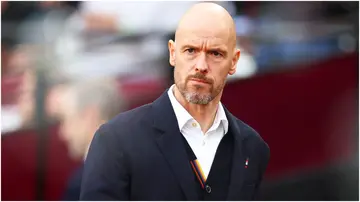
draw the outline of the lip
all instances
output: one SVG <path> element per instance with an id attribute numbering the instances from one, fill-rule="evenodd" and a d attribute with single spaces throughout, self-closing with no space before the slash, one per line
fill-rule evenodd
<path id="1" fill-rule="evenodd" d="M 201 83 L 208 84 L 210 84 L 204 80 L 200 79 L 193 78 L 189 80 L 197 82 Z"/>

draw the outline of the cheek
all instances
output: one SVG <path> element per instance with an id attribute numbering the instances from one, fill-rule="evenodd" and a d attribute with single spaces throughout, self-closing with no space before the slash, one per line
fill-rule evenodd
<path id="1" fill-rule="evenodd" d="M 177 66 L 174 70 L 174 79 L 176 83 L 180 83 L 184 82 L 184 81 L 186 77 L 184 74 L 184 71 L 180 68 L 182 67 Z"/>
<path id="2" fill-rule="evenodd" d="M 196 59 L 194 58 L 190 58 L 189 56 L 185 56 L 180 54 L 180 57 L 177 57 L 176 60 L 176 67 L 180 70 L 177 70 L 183 73 L 186 72 L 186 73 L 190 72 L 195 65 L 196 63 Z"/>
<path id="3" fill-rule="evenodd" d="M 228 74 L 229 72 L 229 71 L 228 67 L 218 67 L 220 68 L 215 68 L 213 72 L 213 78 L 216 85 L 219 85 L 225 82 Z"/>

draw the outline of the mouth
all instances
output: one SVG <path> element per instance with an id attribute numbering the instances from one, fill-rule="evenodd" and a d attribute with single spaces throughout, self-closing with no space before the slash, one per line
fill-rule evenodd
<path id="1" fill-rule="evenodd" d="M 193 79 L 190 79 L 190 81 L 194 81 L 199 83 L 210 84 L 210 83 L 205 80 L 195 78 L 191 78 Z"/>

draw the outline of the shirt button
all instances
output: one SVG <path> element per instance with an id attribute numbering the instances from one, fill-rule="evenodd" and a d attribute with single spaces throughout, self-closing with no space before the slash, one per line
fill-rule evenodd
<path id="1" fill-rule="evenodd" d="M 211 187 L 208 185 L 206 185 L 205 190 L 206 188 L 206 192 L 210 194 L 211 192 Z"/>
<path id="2" fill-rule="evenodd" d="M 204 141 L 202 141 L 202 146 L 205 146 L 206 142 Z"/>
<path id="3" fill-rule="evenodd" d="M 196 127 L 197 125 L 194 121 L 192 124 L 193 127 Z"/>

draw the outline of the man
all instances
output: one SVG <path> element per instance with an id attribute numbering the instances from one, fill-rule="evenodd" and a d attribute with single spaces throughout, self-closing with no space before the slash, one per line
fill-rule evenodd
<path id="1" fill-rule="evenodd" d="M 60 135 L 61 139 L 65 142 L 68 148 L 69 154 L 74 160 L 84 160 L 86 157 L 87 151 L 94 134 L 100 125 L 114 117 L 119 111 L 122 106 L 121 102 L 119 98 L 119 93 L 115 83 L 107 79 L 95 79 L 87 81 L 80 81 L 75 84 L 67 84 L 61 97 L 60 114 L 61 118 Z M 63 200 L 79 200 L 83 165 L 81 165 L 79 169 L 76 170 L 70 179 Z"/>
<path id="2" fill-rule="evenodd" d="M 87 159 L 85 163 L 80 200 L 87 200 L 201 200 L 253 200 L 259 186 L 269 158 L 269 148 L 259 135 L 251 128 L 239 120 L 223 107 L 220 100 L 227 76 L 235 73 L 236 65 L 240 55 L 240 50 L 235 50 L 236 42 L 234 23 L 227 11 L 217 4 L 209 3 L 200 3 L 193 6 L 182 18 L 176 31 L 175 41 L 169 40 L 170 64 L 175 67 L 174 76 L 175 84 L 167 91 L 152 103 L 121 114 L 99 128 L 92 141 Z"/>

